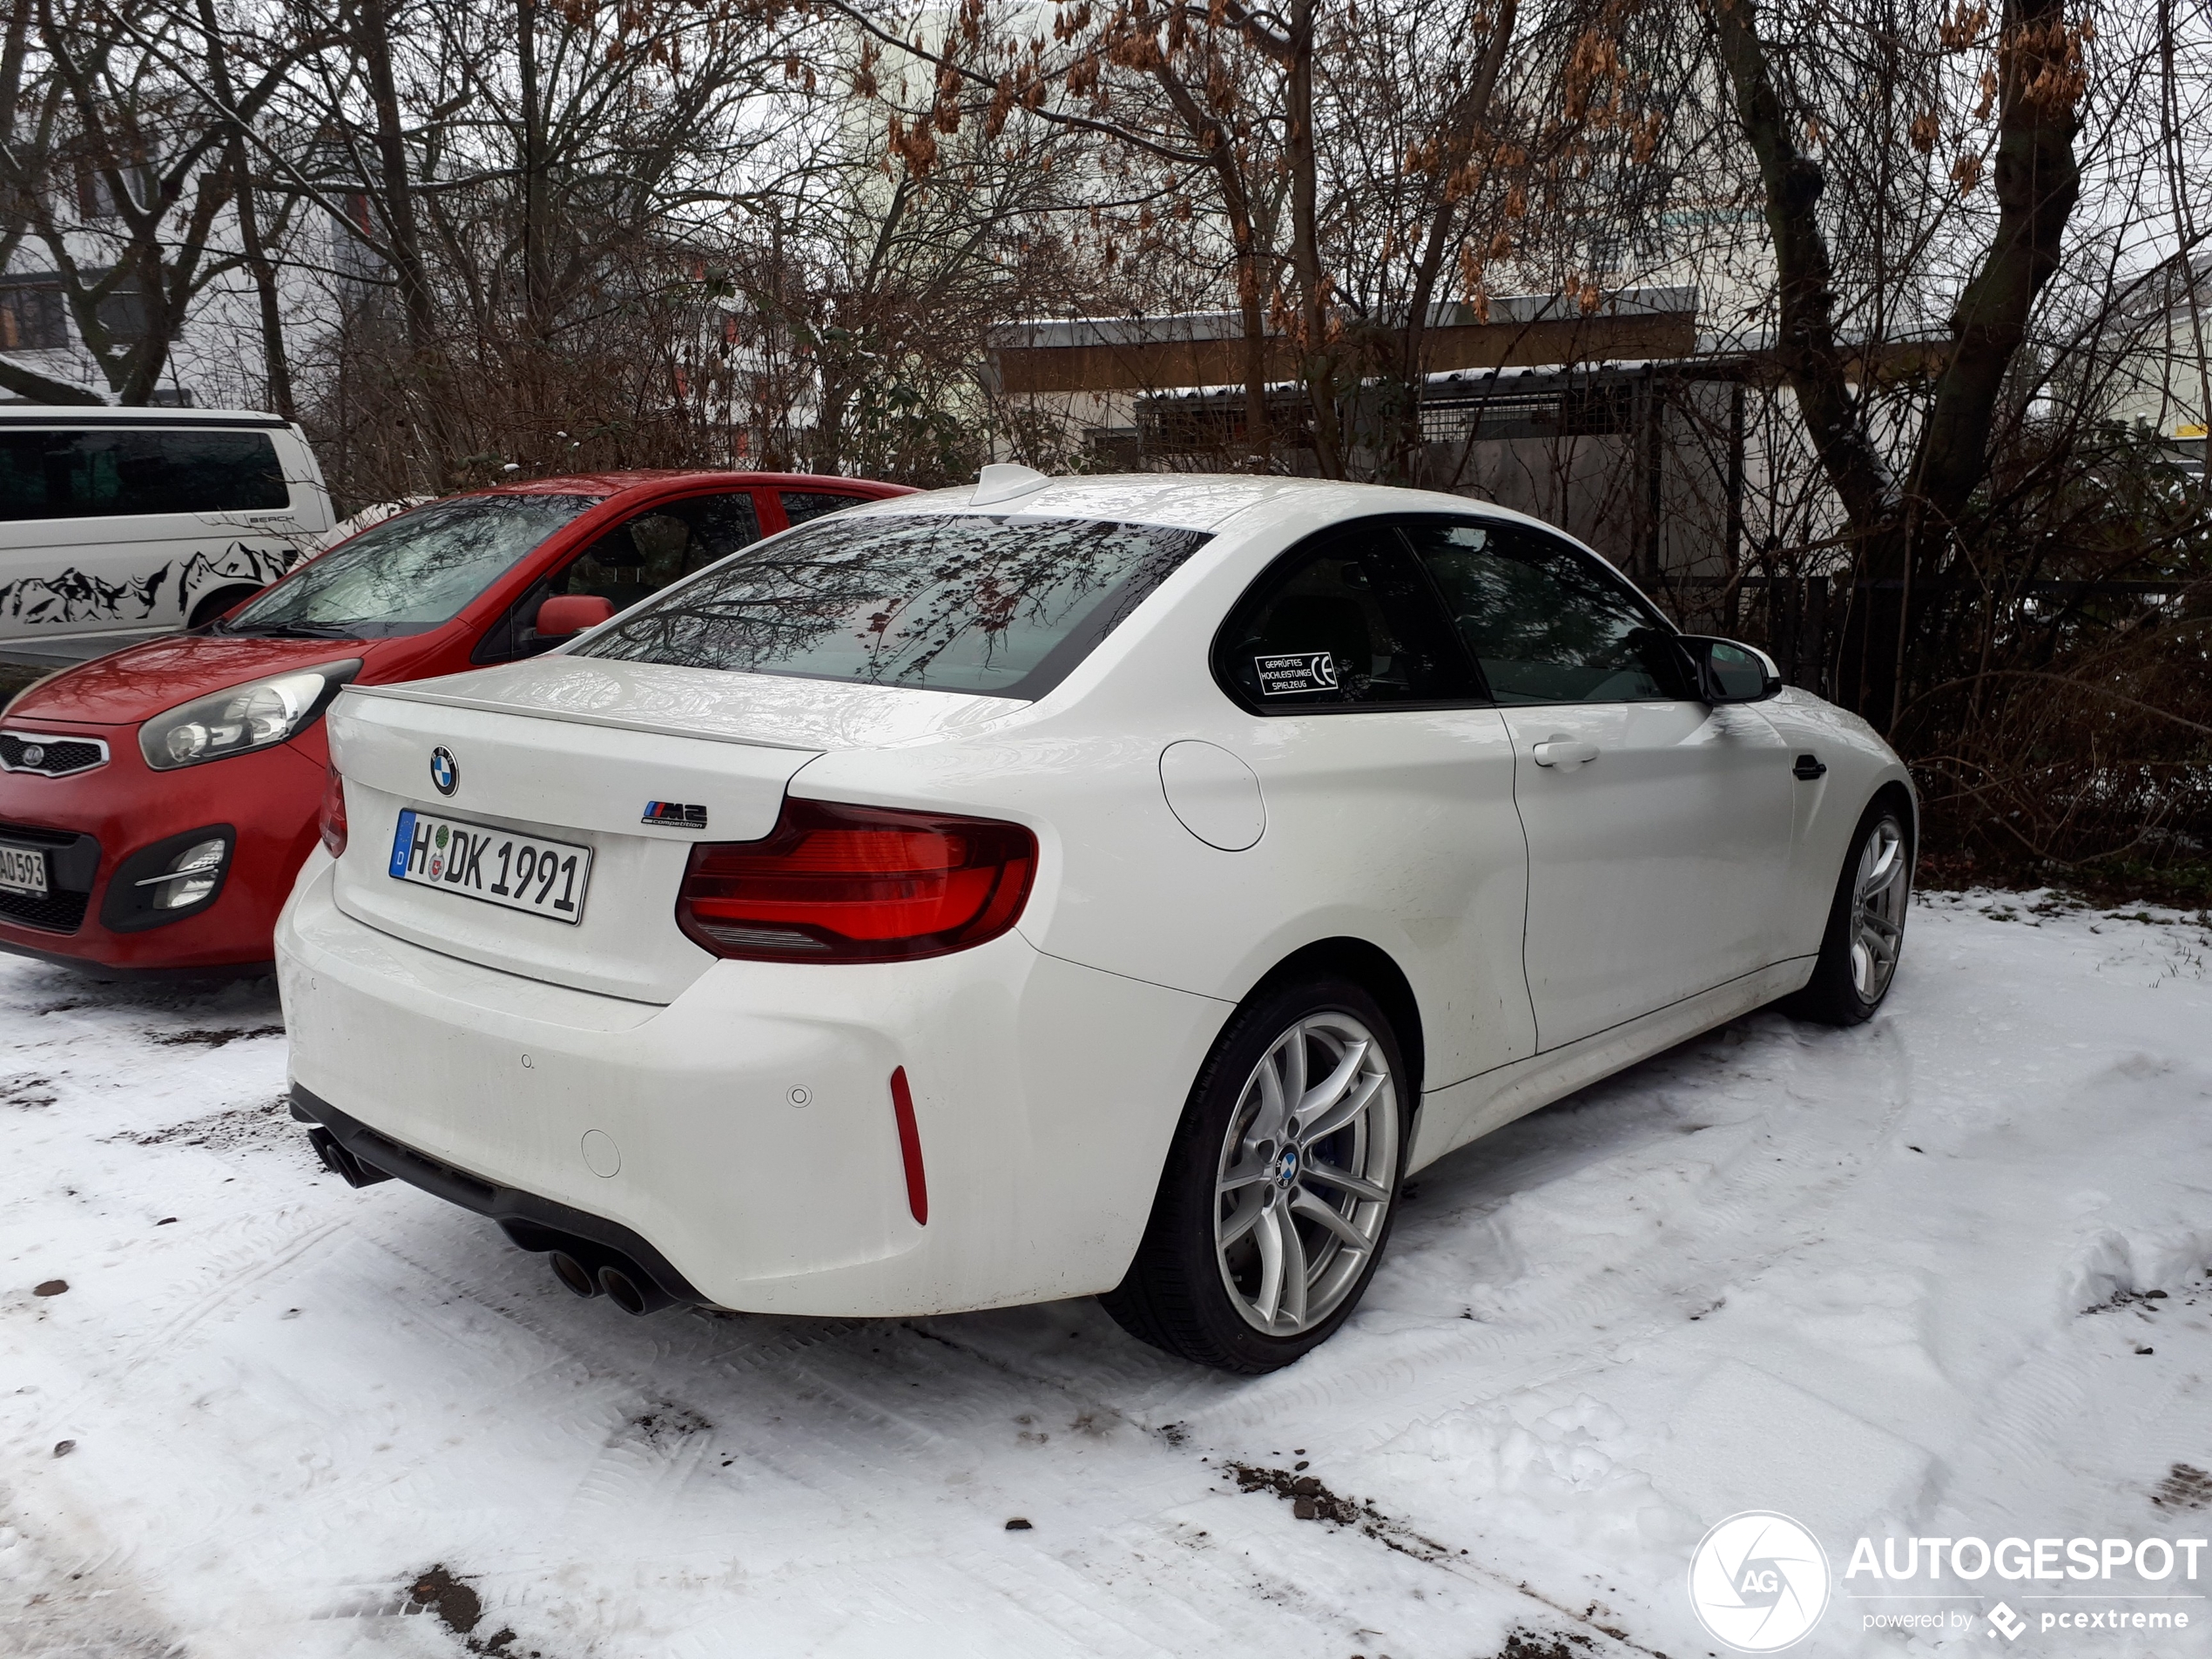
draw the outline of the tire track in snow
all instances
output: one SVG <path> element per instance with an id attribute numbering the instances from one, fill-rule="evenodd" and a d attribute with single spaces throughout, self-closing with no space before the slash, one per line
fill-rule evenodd
<path id="1" fill-rule="evenodd" d="M 1777 1131 L 1773 1110 L 1734 1127 L 1741 1137 L 1727 1157 L 1663 1169 L 1670 1177 L 1702 1166 L 1693 1204 L 1676 1211 L 1697 1223 L 1686 1254 L 1696 1276 L 1684 1278 L 1682 1261 L 1653 1251 L 1551 1273 L 1530 1242 L 1520 1252 L 1533 1265 L 1518 1282 L 1501 1288 L 1481 1317 L 1436 1337 L 1423 1333 L 1417 1350 L 1332 1366 L 1333 1347 L 1219 1404 L 1198 1407 L 1184 1417 L 1193 1431 L 1221 1440 L 1287 1418 L 1318 1419 L 1386 1395 L 1412 1412 L 1465 1405 L 1468 1373 L 1479 1374 L 1491 1397 L 1547 1386 L 1588 1367 L 1592 1339 L 1616 1354 L 1673 1329 L 1690 1307 L 1731 1285 L 1753 1281 L 1818 1239 L 1818 1220 L 1854 1190 L 1874 1151 L 1889 1141 L 1905 1103 L 1896 1044 L 1887 1044 L 1891 1089 L 1880 1118 L 1838 1145 Z M 1524 1161 L 1507 1153 L 1508 1172 L 1475 1177 L 1480 1186 L 1513 1183 L 1501 1202 L 1469 1206 L 1492 1222 L 1529 1196 L 1581 1184 L 1607 1204 L 1624 1167 L 1669 1144 L 1672 1132 L 1656 1132 L 1594 1152 L 1552 1148 L 1534 1164 L 1573 1167 L 1541 1187 L 1523 1184 Z M 1535 1116 L 1500 1133 L 1539 1142 L 1576 1132 L 1582 1114 L 1618 1115 L 1645 1103 L 1653 1088 L 1646 1071 L 1662 1067 L 1661 1084 L 1710 1055 L 1724 1033 L 1701 1039 L 1561 1103 L 1560 1121 Z M 1423 1225 L 1413 1253 L 1397 1253 L 1409 1241 L 1400 1233 L 1371 1298 L 1420 1278 L 1426 1245 L 1460 1222 L 1464 1211 Z M 1484 1157 L 1485 1141 L 1453 1155 L 1444 1163 Z M 1830 1168 L 1839 1149 L 1846 1153 L 1841 1171 Z M 1425 1188 L 1442 1164 L 1416 1177 Z M 1678 1235 L 1669 1241 L 1671 1251 L 1685 1251 Z M 1364 1309 L 1353 1323 L 1376 1322 Z"/>

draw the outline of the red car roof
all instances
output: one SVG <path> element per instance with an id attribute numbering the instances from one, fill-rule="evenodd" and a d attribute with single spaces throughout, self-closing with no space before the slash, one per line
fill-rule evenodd
<path id="1" fill-rule="evenodd" d="M 646 485 L 694 482 L 725 485 L 737 480 L 757 487 L 863 494 L 881 499 L 913 492 L 911 487 L 878 481 L 819 475 L 717 469 L 635 469 L 553 475 L 502 483 L 465 494 L 540 493 L 611 495 Z"/>

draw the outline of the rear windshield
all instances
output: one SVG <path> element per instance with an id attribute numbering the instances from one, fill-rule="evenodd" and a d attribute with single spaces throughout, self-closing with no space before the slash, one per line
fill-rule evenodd
<path id="1" fill-rule="evenodd" d="M 1109 522 L 974 515 L 825 519 L 743 552 L 650 600 L 577 651 L 578 655 L 1025 698 L 1040 697 L 1062 679 L 1157 585 L 1209 538 L 1204 532 Z"/>
<path id="2" fill-rule="evenodd" d="M 468 497 L 433 502 L 383 521 L 306 564 L 216 625 L 221 633 L 380 637 L 421 632 L 444 624 L 558 529 L 599 502 L 594 496 L 531 494 Z"/>
<path id="3" fill-rule="evenodd" d="M 15 522 L 95 516 L 287 509 L 290 502 L 288 488 L 271 436 L 260 431 L 126 428 L 111 430 L 0 430 L 0 520 Z"/>

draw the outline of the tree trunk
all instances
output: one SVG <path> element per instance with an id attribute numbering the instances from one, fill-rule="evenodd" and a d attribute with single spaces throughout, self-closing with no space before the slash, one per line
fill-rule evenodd
<path id="1" fill-rule="evenodd" d="M 356 40 L 367 73 L 374 120 L 387 247 L 406 318 L 408 342 L 421 395 L 423 422 L 435 452 L 429 459 L 434 484 L 444 491 L 462 482 L 457 421 L 449 401 L 448 373 L 439 334 L 437 305 L 423 260 L 404 127 L 391 59 L 388 0 L 364 0 L 358 13 Z"/>
<path id="2" fill-rule="evenodd" d="M 263 240 L 242 129 L 232 119 L 226 150 L 242 255 L 257 294 L 268 408 L 288 421 L 296 419 L 275 272 Z M 210 84 L 222 111 L 235 111 L 237 102 L 213 0 L 199 0 L 199 17 L 206 48 Z"/>
<path id="3" fill-rule="evenodd" d="M 1879 729 L 1888 730 L 1901 703 L 1908 656 L 1911 583 L 1933 568 L 1988 469 L 1988 447 L 2006 374 L 2022 344 L 2034 299 L 2056 267 L 2061 237 L 2080 192 L 2073 147 L 2080 84 L 2069 69 L 2070 37 L 2061 0 L 2005 0 L 1998 49 L 2000 107 L 1995 183 L 2000 216 L 1990 246 L 1952 310 L 1951 340 L 1905 486 L 1900 489 L 1876 453 L 1831 315 L 1836 301 L 1828 247 L 1817 213 L 1825 179 L 1818 163 L 1798 152 L 1757 31 L 1752 0 L 1705 0 L 1743 132 L 1757 160 L 1777 267 L 1781 319 L 1776 354 L 1849 525 L 1854 558 L 1833 691 Z M 1880 341 L 1862 345 L 1859 376 L 1876 372 Z"/>
<path id="4" fill-rule="evenodd" d="M 1337 358 L 1330 342 L 1330 284 L 1320 257 L 1318 222 L 1318 153 L 1313 118 L 1315 0 L 1293 0 L 1285 77 L 1288 125 L 1286 158 L 1290 171 L 1292 217 L 1291 264 L 1298 288 L 1301 376 L 1306 388 L 1312 412 L 1317 468 L 1324 477 L 1340 478 L 1345 475 L 1343 439 L 1337 408 Z"/>
<path id="5" fill-rule="evenodd" d="M 1398 482 L 1417 483 L 1413 459 L 1422 449 L 1421 402 L 1425 388 L 1425 334 L 1447 254 L 1460 218 L 1450 184 L 1454 173 L 1473 154 L 1475 137 L 1487 129 L 1493 95 L 1517 20 L 1517 0 L 1501 0 L 1482 57 L 1471 84 L 1448 112 L 1438 138 L 1438 198 L 1411 292 L 1398 347 L 1398 370 L 1401 383 L 1398 441 L 1391 469 Z"/>
<path id="6" fill-rule="evenodd" d="M 520 169 L 523 185 L 523 255 L 526 314 L 532 343 L 543 343 L 550 335 L 550 281 L 546 222 L 546 149 L 536 48 L 537 0 L 519 0 L 518 70 L 522 113 Z"/>

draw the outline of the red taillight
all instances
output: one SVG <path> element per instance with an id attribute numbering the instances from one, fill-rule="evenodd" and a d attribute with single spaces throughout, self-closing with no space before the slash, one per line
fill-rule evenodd
<path id="1" fill-rule="evenodd" d="M 720 957 L 779 961 L 880 961 L 933 956 L 980 944 L 1010 929 L 1021 914 L 1035 872 L 1037 843 L 1028 828 L 995 820 L 787 799 L 777 827 L 760 842 L 700 845 L 693 849 L 678 899 L 676 917 L 686 935 Z"/>
<path id="2" fill-rule="evenodd" d="M 342 778 L 334 765 L 327 771 L 318 816 L 318 826 L 322 844 L 334 859 L 342 856 L 347 842 L 347 825 Z"/>

